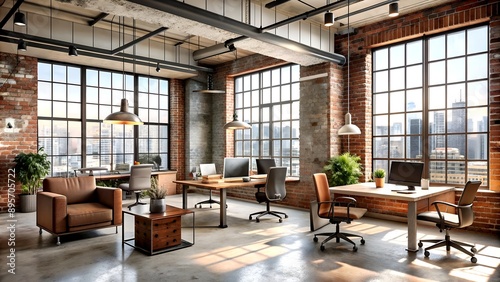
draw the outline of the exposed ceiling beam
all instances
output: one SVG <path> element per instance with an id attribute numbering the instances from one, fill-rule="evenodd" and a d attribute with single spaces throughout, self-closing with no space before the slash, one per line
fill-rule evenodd
<path id="1" fill-rule="evenodd" d="M 265 5 L 266 8 L 270 9 L 287 2 L 291 0 L 274 0 L 276 1 L 272 1 L 266 4 Z"/>
<path id="2" fill-rule="evenodd" d="M 194 21 L 203 23 L 224 30 L 271 44 L 299 53 L 308 55 L 342 65 L 347 61 L 344 56 L 339 54 L 327 52 L 313 47 L 266 32 L 261 33 L 259 29 L 250 25 L 232 19 L 224 16 L 177 1 L 143 0 L 127 0 L 130 2 L 175 15 Z"/>
<path id="3" fill-rule="evenodd" d="M 131 41 L 130 42 L 112 50 L 112 54 L 116 54 L 138 43 L 155 35 L 163 31 L 169 29 L 165 27 L 161 27 L 157 29 L 146 34 L 141 37 Z"/>
<path id="4" fill-rule="evenodd" d="M 101 13 L 93 19 L 89 21 L 88 20 L 88 24 L 89 26 L 93 26 L 97 23 L 103 19 L 110 14 L 108 13 L 103 12 Z"/>
<path id="5" fill-rule="evenodd" d="M 16 2 L 6 15 L 2 20 L 0 23 L 0 29 L 2 29 L 15 12 L 17 10 L 18 10 L 21 5 L 24 1 L 25 0 L 17 0 Z"/>
<path id="6" fill-rule="evenodd" d="M 381 2 L 368 7 L 365 7 L 355 11 L 349 13 L 344 15 L 338 16 L 335 17 L 335 20 L 340 20 L 348 17 L 354 15 L 368 11 L 382 6 L 390 4 L 394 2 L 398 2 L 400 0 L 386 0 L 388 1 Z"/>

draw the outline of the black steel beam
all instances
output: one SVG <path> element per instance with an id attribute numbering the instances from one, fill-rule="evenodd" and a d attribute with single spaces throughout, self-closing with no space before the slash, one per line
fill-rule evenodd
<path id="1" fill-rule="evenodd" d="M 88 21 L 88 25 L 90 26 L 94 26 L 97 23 L 103 19 L 110 14 L 108 13 L 103 12 L 101 13 L 92 20 Z"/>
<path id="2" fill-rule="evenodd" d="M 112 54 L 116 54 L 138 43 L 155 35 L 163 31 L 169 29 L 165 27 L 161 27 L 145 35 L 119 47 L 113 50 L 112 49 Z"/>
<path id="3" fill-rule="evenodd" d="M 270 9 L 287 2 L 291 0 L 276 0 L 271 2 L 270 2 L 266 4 L 265 5 L 266 8 Z"/>
<path id="4" fill-rule="evenodd" d="M 365 12 L 373 9 L 376 8 L 393 3 L 393 2 L 397 2 L 400 0 L 386 0 L 388 1 L 381 2 L 368 7 L 363 8 L 349 13 L 344 15 L 338 16 L 335 17 L 335 20 L 340 20 L 346 18 L 350 15 L 350 16 Z"/>

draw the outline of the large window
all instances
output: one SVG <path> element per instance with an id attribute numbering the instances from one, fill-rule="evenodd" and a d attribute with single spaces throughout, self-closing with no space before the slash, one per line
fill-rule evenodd
<path id="1" fill-rule="evenodd" d="M 235 78 L 235 109 L 240 119 L 252 125 L 252 129 L 236 130 L 235 135 L 235 157 L 251 157 L 252 169 L 256 169 L 256 158 L 272 158 L 276 160 L 278 166 L 286 166 L 290 175 L 299 176 L 299 149 L 300 87 L 299 83 L 300 69 L 298 65 L 288 65 L 281 67 L 245 75 Z"/>
<path id="2" fill-rule="evenodd" d="M 388 168 L 390 160 L 423 161 L 426 165 L 426 175 L 434 183 L 463 185 L 467 180 L 481 180 L 486 187 L 488 183 L 488 88 L 488 26 L 480 26 L 377 49 L 373 53 L 373 168 Z"/>
<path id="3" fill-rule="evenodd" d="M 40 147 L 44 147 L 51 160 L 53 176 L 64 176 L 81 167 L 106 167 L 113 170 L 117 164 L 127 163 L 131 165 L 135 159 L 143 163 L 154 163 L 168 169 L 168 111 L 169 107 L 168 80 L 96 69 L 52 63 L 40 62 L 38 66 L 38 138 Z M 140 118 L 144 121 L 144 125 L 134 126 L 102 123 L 103 119 L 112 112 L 119 111 L 121 99 L 125 97 L 128 101 L 130 111 L 138 112 Z"/>

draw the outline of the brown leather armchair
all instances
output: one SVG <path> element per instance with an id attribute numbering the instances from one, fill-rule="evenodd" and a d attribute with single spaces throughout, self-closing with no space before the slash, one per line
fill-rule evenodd
<path id="1" fill-rule="evenodd" d="M 117 188 L 101 187 L 97 187 L 94 176 L 80 176 L 82 177 L 62 178 L 46 178 L 43 182 L 43 191 L 37 193 L 37 225 L 40 229 L 40 234 L 42 233 L 42 229 L 54 235 L 57 235 L 57 245 L 60 245 L 60 236 L 89 230 L 116 226 L 116 233 L 118 232 L 118 228 L 122 223 L 122 190 Z"/>

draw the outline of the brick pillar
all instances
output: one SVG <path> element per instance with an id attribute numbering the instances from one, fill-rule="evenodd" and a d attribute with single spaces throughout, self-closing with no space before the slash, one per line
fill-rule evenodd
<path id="1" fill-rule="evenodd" d="M 12 161 L 16 155 L 21 152 L 37 152 L 37 59 L 32 57 L 22 56 L 17 57 L 16 54 L 0 53 L 0 164 L 0 212 L 6 212 L 8 207 L 8 180 L 13 178 L 12 171 L 8 171 L 16 164 Z M 15 193 L 17 196 L 20 192 L 20 184 L 17 184 Z M 7 128 L 8 123 L 12 124 L 12 128 Z M 18 196 L 15 203 L 18 207 Z"/>

